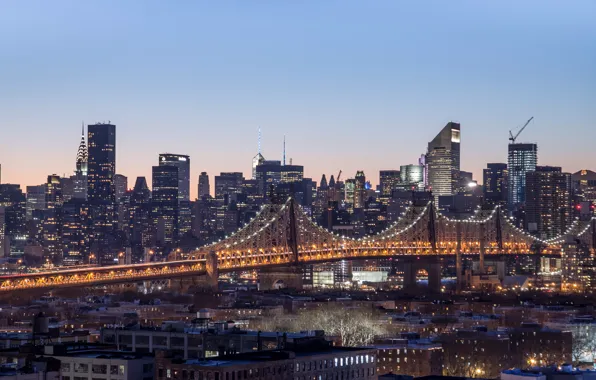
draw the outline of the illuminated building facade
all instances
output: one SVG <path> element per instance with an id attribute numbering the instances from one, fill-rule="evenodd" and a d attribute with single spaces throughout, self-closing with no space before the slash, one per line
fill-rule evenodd
<path id="1" fill-rule="evenodd" d="M 190 157 L 187 155 L 165 153 L 159 155 L 159 166 L 174 166 L 178 168 L 178 187 L 179 191 L 178 196 L 179 201 L 190 201 Z"/>
<path id="2" fill-rule="evenodd" d="M 424 165 L 417 164 L 419 165 L 404 165 L 400 166 L 400 183 L 401 181 L 400 190 L 416 190 L 423 191 L 425 186 L 424 183 Z"/>
<path id="3" fill-rule="evenodd" d="M 256 178 L 259 187 L 259 191 L 264 197 L 268 198 L 269 194 L 268 194 L 272 186 L 274 187 L 281 183 L 281 176 L 282 168 L 281 161 L 272 160 L 274 161 L 264 161 L 256 167 Z"/>
<path id="4" fill-rule="evenodd" d="M 484 197 L 486 202 L 495 205 L 506 205 L 508 192 L 507 184 L 508 178 L 508 171 L 507 164 L 503 163 L 488 163 L 487 168 L 483 170 Z"/>
<path id="5" fill-rule="evenodd" d="M 526 206 L 526 227 L 528 231 L 542 238 L 550 238 L 565 233 L 571 222 L 571 174 L 562 172 L 560 167 L 538 166 L 535 171 L 526 173 L 526 186 L 525 190 Z"/>
<path id="6" fill-rule="evenodd" d="M 459 123 L 449 122 L 428 145 L 426 159 L 426 163 L 428 170 L 428 185 L 436 199 L 434 200 L 438 201 L 438 196 L 454 194 L 456 189 L 458 176 L 460 169 L 460 151 L 461 131 Z"/>
<path id="7" fill-rule="evenodd" d="M 112 124 L 98 123 L 96 124 L 88 125 L 88 166 L 88 187 L 87 196 L 92 226 L 91 234 L 93 238 L 91 244 L 95 251 L 94 254 L 99 262 L 109 262 L 114 254 L 110 248 L 110 241 L 116 228 L 115 205 L 116 200 L 115 195 L 114 176 L 116 172 L 116 126 Z"/>
<path id="8" fill-rule="evenodd" d="M 159 155 L 159 166 L 172 166 L 177 167 L 178 171 L 178 235 L 181 236 L 189 232 L 192 226 L 192 217 L 190 201 L 190 157 L 187 155 L 165 153 Z"/>
<path id="9" fill-rule="evenodd" d="M 280 183 L 297 183 L 302 181 L 304 177 L 304 167 L 300 165 L 281 165 L 281 174 Z"/>
<path id="10" fill-rule="evenodd" d="M 592 203 L 592 204 L 596 203 L 596 172 L 589 170 L 582 170 L 572 174 L 571 179 L 574 193 L 580 196 L 584 200 Z"/>
<path id="11" fill-rule="evenodd" d="M 355 182 L 353 200 L 353 209 L 360 209 L 364 208 L 364 202 L 366 201 L 365 197 L 366 191 L 366 179 L 365 175 L 363 171 L 357 171 L 355 178 Z"/>
<path id="12" fill-rule="evenodd" d="M 27 186 L 26 191 L 26 219 L 31 221 L 33 214 L 33 210 L 45 210 L 46 206 L 46 184 L 42 185 L 32 186 Z"/>
<path id="13" fill-rule="evenodd" d="M 175 243 L 178 236 L 178 173 L 178 168 L 175 166 L 152 166 L 152 213 L 155 224 L 156 222 L 157 238 L 158 245 L 167 246 Z"/>
<path id="14" fill-rule="evenodd" d="M 243 173 L 239 172 L 222 172 L 219 176 L 215 176 L 215 198 L 219 200 L 223 200 L 227 199 L 229 204 L 230 198 L 237 194 L 241 193 L 244 179 Z"/>
<path id="15" fill-rule="evenodd" d="M 530 143 L 517 143 L 508 145 L 508 205 L 509 211 L 513 211 L 521 205 L 525 204 L 526 198 L 526 173 L 536 170 L 537 162 L 537 145 Z"/>
<path id="16" fill-rule="evenodd" d="M 88 183 L 88 151 L 84 133 L 84 124 L 82 128 L 81 142 L 78 148 L 77 154 L 75 171 L 75 175 L 71 177 L 73 184 L 73 198 L 87 200 Z"/>
<path id="17" fill-rule="evenodd" d="M 399 170 L 383 170 L 379 172 L 380 184 L 380 191 L 383 196 L 390 196 L 393 190 L 395 190 L 397 186 L 401 181 L 401 176 Z"/>
<path id="18" fill-rule="evenodd" d="M 62 208 L 61 221 L 61 243 L 63 251 L 63 262 L 66 266 L 84 262 L 84 258 L 88 257 L 89 243 L 88 237 L 89 219 L 89 213 L 88 206 L 85 200 L 74 198 L 64 204 Z"/>
<path id="19" fill-rule="evenodd" d="M 4 219 L 4 235 L 3 248 L 6 255 L 18 256 L 24 254 L 24 247 L 26 243 L 27 235 L 26 216 L 26 198 L 19 185 L 13 184 L 0 184 L 0 208 L 3 209 Z"/>
<path id="20" fill-rule="evenodd" d="M 63 203 L 61 178 L 57 175 L 49 175 L 47 179 L 46 188 L 46 209 L 43 224 L 43 231 L 44 245 L 52 259 L 62 258 L 61 230 L 62 224 L 62 209 Z"/>

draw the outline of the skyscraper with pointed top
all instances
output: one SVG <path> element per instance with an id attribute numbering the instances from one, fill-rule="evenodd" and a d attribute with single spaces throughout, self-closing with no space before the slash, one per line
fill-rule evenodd
<path id="1" fill-rule="evenodd" d="M 261 130 L 259 126 L 258 133 L 258 153 L 253 157 L 252 162 L 252 179 L 255 180 L 257 179 L 257 166 L 261 165 L 265 160 L 264 156 L 261 153 Z"/>
<path id="2" fill-rule="evenodd" d="M 88 150 L 85 137 L 85 132 L 84 121 L 82 124 L 82 129 L 81 140 L 78 149 L 76 159 L 75 175 L 72 177 L 73 183 L 73 198 L 78 199 L 87 199 L 87 191 L 88 183 L 87 185 L 88 165 Z"/>

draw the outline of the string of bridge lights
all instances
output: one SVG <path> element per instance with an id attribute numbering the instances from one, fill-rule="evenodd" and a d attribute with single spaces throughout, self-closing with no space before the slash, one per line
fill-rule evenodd
<path id="1" fill-rule="evenodd" d="M 340 235 L 326 229 L 308 218 L 305 221 L 325 235 L 330 236 L 332 240 L 353 241 L 359 242 L 361 241 L 374 242 L 380 240 L 385 240 L 402 234 L 413 228 L 425 215 L 433 201 L 429 201 L 422 211 L 413 222 L 401 229 L 389 234 L 388 233 L 402 222 L 413 207 L 410 205 L 401 214 L 396 221 L 384 230 L 375 235 L 368 237 L 355 238 Z M 555 237 L 547 239 L 542 239 L 532 235 L 514 225 L 508 218 L 504 217 L 507 225 L 526 238 L 547 245 L 563 243 L 565 235 L 569 234 L 579 223 L 579 218 L 575 218 L 572 224 L 565 233 Z M 434 209 L 437 219 L 442 219 L 450 223 L 477 224 L 483 224 L 488 222 L 494 217 L 501 206 L 497 205 L 488 216 L 482 219 L 477 219 L 478 215 L 481 211 L 481 207 L 477 207 L 471 217 L 464 219 L 454 219 L 442 214 L 438 211 Z M 271 211 L 271 205 L 263 205 L 257 214 L 246 223 L 242 228 L 227 236 L 199 249 L 206 249 L 214 247 L 226 240 L 236 237 L 244 233 L 257 222 L 266 211 Z M 248 236 L 244 236 L 241 240 L 225 245 L 226 249 L 244 242 L 262 232 L 272 224 L 280 220 L 283 213 L 293 199 L 290 197 L 267 223 L 259 229 Z M 307 215 L 301 205 L 296 205 L 302 217 Z M 590 223 L 576 236 L 581 236 L 589 230 Z M 309 233 L 307 229 L 300 225 L 299 227 L 302 232 Z"/>

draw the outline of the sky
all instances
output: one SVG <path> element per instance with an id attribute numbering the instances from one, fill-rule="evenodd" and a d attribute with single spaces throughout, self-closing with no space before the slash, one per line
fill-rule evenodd
<path id="1" fill-rule="evenodd" d="M 398 169 L 400 165 L 415 163 L 435 135 L 449 120 L 462 123 L 461 166 L 480 180 L 486 162 L 506 162 L 509 129 L 518 128 L 533 115 L 534 119 L 517 141 L 538 143 L 540 165 L 557 165 L 570 172 L 585 168 L 596 170 L 596 3 L 592 0 L 557 1 L 539 0 L 515 1 L 286 0 L 188 1 L 117 0 L 53 1 L 0 0 L 0 160 L 3 183 L 43 184 L 48 174 L 72 174 L 83 123 L 110 121 L 117 126 L 117 172 L 128 176 L 130 187 L 137 176 L 146 176 L 150 185 L 151 165 L 157 165 L 158 153 L 168 152 L 191 155 L 191 195 L 195 197 L 199 172 L 206 171 L 212 177 L 223 171 L 242 171 L 249 177 L 252 157 L 257 153 L 257 128 L 262 130 L 262 154 L 268 159 L 281 159 L 284 134 L 288 161 L 305 166 L 305 175 L 318 181 L 323 173 L 351 177 L 360 169 L 376 185 L 379 170 Z"/>

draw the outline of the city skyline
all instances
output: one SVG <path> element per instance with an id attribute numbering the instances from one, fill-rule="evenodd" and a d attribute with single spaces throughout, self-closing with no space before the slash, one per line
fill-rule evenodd
<path id="1" fill-rule="evenodd" d="M 285 134 L 288 160 L 305 167 L 305 175 L 318 181 L 324 172 L 328 177 L 342 169 L 348 179 L 361 169 L 372 183 L 377 185 L 379 170 L 398 169 L 400 165 L 415 164 L 436 132 L 450 120 L 462 124 L 461 170 L 471 171 L 480 183 L 487 162 L 507 162 L 508 131 L 522 125 L 532 115 L 535 119 L 518 141 L 538 143 L 538 164 L 560 166 L 568 173 L 591 167 L 596 155 L 589 144 L 596 136 L 593 126 L 596 74 L 591 69 L 596 61 L 594 50 L 588 48 L 596 32 L 592 17 L 596 6 L 588 1 L 561 6 L 553 2 L 486 4 L 433 4 L 434 12 L 409 20 L 427 9 L 422 6 L 381 2 L 367 8 L 347 1 L 340 7 L 314 3 L 303 5 L 182 4 L 176 9 L 155 3 L 130 2 L 119 7 L 120 14 L 105 4 L 40 3 L 34 11 L 19 2 L 4 4 L 0 17 L 0 40 L 7 46 L 0 111 L 3 115 L 0 157 L 3 181 L 27 186 L 43 183 L 48 174 L 73 174 L 81 120 L 88 124 L 107 119 L 118 126 L 117 173 L 128 176 L 131 184 L 138 175 L 151 179 L 151 167 L 160 153 L 187 154 L 192 158 L 190 196 L 195 199 L 199 173 L 206 170 L 212 178 L 221 172 L 241 171 L 249 179 L 252 159 L 257 152 L 257 129 L 262 128 L 262 151 L 265 158 L 281 160 Z M 113 25 L 109 30 L 88 27 L 101 20 Z M 25 14 L 35 27 L 26 29 L 18 22 Z M 242 32 L 250 43 L 243 44 L 237 36 Z M 171 25 L 186 25 L 172 33 Z M 133 17 L 140 9 L 144 17 Z"/>

